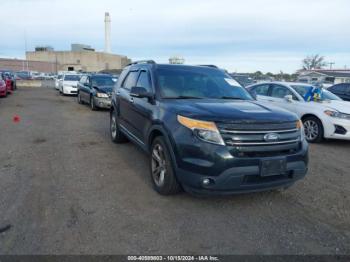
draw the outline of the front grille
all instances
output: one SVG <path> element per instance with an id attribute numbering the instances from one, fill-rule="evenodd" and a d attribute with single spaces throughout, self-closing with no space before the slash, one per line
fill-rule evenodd
<path id="1" fill-rule="evenodd" d="M 236 156 L 243 157 L 267 157 L 281 155 L 287 155 L 292 154 L 298 151 L 300 147 L 300 143 L 301 139 L 300 134 L 300 130 L 296 128 L 296 122 L 285 122 L 281 123 L 265 123 L 255 124 L 257 123 L 249 124 L 218 124 L 220 132 L 226 145 L 235 149 L 233 151 Z"/>

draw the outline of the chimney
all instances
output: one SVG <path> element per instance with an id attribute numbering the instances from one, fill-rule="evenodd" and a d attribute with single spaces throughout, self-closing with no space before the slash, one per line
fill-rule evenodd
<path id="1" fill-rule="evenodd" d="M 108 12 L 106 12 L 105 15 L 105 52 L 107 53 L 111 53 L 111 21 L 110 16 Z"/>

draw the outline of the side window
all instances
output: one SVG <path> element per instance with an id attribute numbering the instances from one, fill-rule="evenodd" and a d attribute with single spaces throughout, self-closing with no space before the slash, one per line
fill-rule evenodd
<path id="1" fill-rule="evenodd" d="M 292 95 L 294 100 L 297 100 L 296 96 L 287 88 L 283 86 L 277 85 L 273 85 L 272 88 L 271 96 L 277 98 L 283 98 L 288 95 Z"/>
<path id="2" fill-rule="evenodd" d="M 137 71 L 130 71 L 128 75 L 124 81 L 122 85 L 122 87 L 128 90 L 130 90 L 134 85 L 135 87 L 137 79 L 139 72 Z"/>
<path id="3" fill-rule="evenodd" d="M 260 85 L 254 88 L 253 91 L 254 92 L 257 94 L 255 95 L 268 96 L 269 86 L 269 84 L 264 84 L 266 85 Z"/>
<path id="4" fill-rule="evenodd" d="M 349 96 L 350 94 L 350 84 L 346 84 L 346 88 L 345 91 Z"/>
<path id="5" fill-rule="evenodd" d="M 150 79 L 148 73 L 145 71 L 141 71 L 138 81 L 136 86 L 139 87 L 143 87 L 149 92 L 151 92 L 152 91 Z"/>
<path id="6" fill-rule="evenodd" d="M 88 77 L 84 76 L 80 79 L 80 84 L 85 84 L 87 78 Z"/>
<path id="7" fill-rule="evenodd" d="M 331 91 L 339 93 L 344 93 L 345 85 L 341 84 L 340 84 L 333 86 L 331 89 Z"/>

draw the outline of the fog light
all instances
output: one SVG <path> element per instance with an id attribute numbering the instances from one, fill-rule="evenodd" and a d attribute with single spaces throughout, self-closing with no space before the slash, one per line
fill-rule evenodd
<path id="1" fill-rule="evenodd" d="M 210 179 L 203 179 L 202 184 L 205 186 L 207 186 L 211 184 L 211 183 Z"/>

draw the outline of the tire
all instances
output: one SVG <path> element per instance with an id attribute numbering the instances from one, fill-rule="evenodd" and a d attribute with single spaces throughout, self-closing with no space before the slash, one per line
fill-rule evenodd
<path id="1" fill-rule="evenodd" d="M 318 118 L 313 116 L 310 116 L 303 119 L 303 123 L 305 131 L 305 136 L 306 140 L 310 143 L 318 143 L 323 141 L 324 137 L 324 129 L 322 123 Z"/>
<path id="2" fill-rule="evenodd" d="M 112 111 L 110 115 L 110 134 L 112 142 L 118 144 L 129 142 L 126 136 L 121 132 L 119 127 L 118 124 L 118 119 L 114 111 Z"/>
<path id="3" fill-rule="evenodd" d="M 160 137 L 156 137 L 152 144 L 151 148 L 150 163 L 150 171 L 152 183 L 154 188 L 159 194 L 164 195 L 173 195 L 179 193 L 181 190 L 181 185 L 177 180 L 173 166 L 172 159 L 170 155 L 169 150 L 165 142 L 163 137 L 159 136 Z"/>
<path id="4" fill-rule="evenodd" d="M 81 100 L 81 96 L 79 91 L 77 95 L 77 100 L 78 104 L 83 104 L 83 101 Z"/>
<path id="5" fill-rule="evenodd" d="M 92 111 L 96 111 L 98 109 L 95 104 L 93 97 L 94 96 L 90 96 L 90 107 Z"/>

